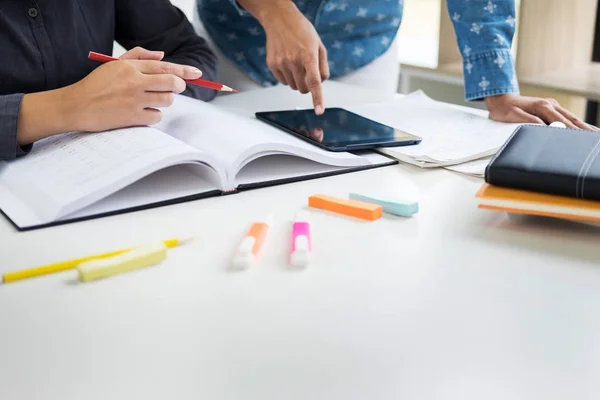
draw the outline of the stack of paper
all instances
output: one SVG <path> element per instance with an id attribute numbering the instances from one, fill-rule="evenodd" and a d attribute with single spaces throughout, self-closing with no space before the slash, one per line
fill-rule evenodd
<path id="1" fill-rule="evenodd" d="M 490 120 L 482 110 L 469 109 L 433 100 L 421 91 L 417 91 L 401 98 L 386 102 L 347 107 L 350 111 L 422 138 L 422 142 L 418 145 L 386 148 L 381 151 L 396 159 L 425 168 L 442 167 L 475 176 L 482 176 L 491 157 L 507 140 L 520 124 L 503 123 Z"/>

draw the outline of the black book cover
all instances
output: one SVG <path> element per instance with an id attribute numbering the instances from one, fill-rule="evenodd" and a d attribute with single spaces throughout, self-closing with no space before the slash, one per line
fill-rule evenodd
<path id="1" fill-rule="evenodd" d="M 491 160 L 485 171 L 485 181 L 491 185 L 515 189 L 600 201 L 600 131 L 595 131 L 563 128 L 535 125 L 521 125 L 513 134 Z"/>

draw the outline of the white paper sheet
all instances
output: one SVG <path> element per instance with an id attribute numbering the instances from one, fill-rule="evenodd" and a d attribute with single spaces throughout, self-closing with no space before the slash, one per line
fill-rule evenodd
<path id="1" fill-rule="evenodd" d="M 348 107 L 349 110 L 395 128 L 421 137 L 422 141 L 420 145 L 387 148 L 383 150 L 386 154 L 403 161 L 423 167 L 455 165 L 493 155 L 506 141 L 520 124 L 495 122 L 482 115 L 478 115 L 476 111 L 470 112 L 458 107 L 433 100 L 420 91 L 418 91 L 399 99 L 388 102 L 358 106 Z"/>
<path id="2" fill-rule="evenodd" d="M 491 159 L 491 157 L 488 157 L 468 162 L 456 165 L 445 167 L 446 169 L 465 174 L 477 177 L 484 177 L 485 173 L 485 170 Z"/>

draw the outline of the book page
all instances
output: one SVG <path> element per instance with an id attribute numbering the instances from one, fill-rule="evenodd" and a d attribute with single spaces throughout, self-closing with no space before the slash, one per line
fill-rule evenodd
<path id="1" fill-rule="evenodd" d="M 51 221 L 78 208 L 89 205 L 98 200 L 159 169 L 182 162 L 193 162 L 204 157 L 199 151 L 152 128 L 141 127 L 116 130 L 94 134 L 86 133 L 71 133 L 54 136 L 36 143 L 31 153 L 25 157 L 4 164 L 0 170 L 0 184 L 8 187 L 17 196 L 39 215 L 41 219 Z"/>
<path id="2" fill-rule="evenodd" d="M 265 184 L 272 182 L 284 182 L 292 180 L 300 180 L 306 177 L 313 177 L 319 175 L 330 175 L 337 172 L 341 173 L 353 167 L 344 167 L 321 164 L 316 164 L 309 160 L 288 155 L 272 155 L 253 161 L 243 168 L 236 178 L 239 185 L 249 185 L 258 183 Z M 392 159 L 374 152 L 369 152 L 364 155 L 370 162 L 372 166 L 379 165 L 385 165 L 395 161 Z"/>
<path id="3" fill-rule="evenodd" d="M 213 105 L 183 96 L 177 96 L 174 105 L 163 110 L 163 119 L 156 127 L 178 139 L 217 157 L 229 166 L 229 173 L 230 184 L 234 184 L 235 174 L 245 165 L 258 157 L 274 154 L 288 154 L 303 157 L 321 163 L 338 166 L 353 166 L 369 164 L 368 160 L 350 153 L 340 153 L 328 152 L 294 137 L 255 118 L 232 112 Z"/>
<path id="4" fill-rule="evenodd" d="M 428 97 L 423 92 L 418 91 L 399 99 L 383 103 L 349 107 L 349 110 L 395 128 L 421 137 L 422 141 L 419 145 L 402 147 L 390 147 L 385 149 L 385 153 L 402 160 L 408 158 L 418 161 L 435 163 L 441 166 L 457 164 L 492 155 L 502 146 L 520 124 L 495 122 L 483 115 L 478 115 L 477 109 L 471 112 L 457 106 L 436 101 Z"/>
<path id="5" fill-rule="evenodd" d="M 217 186 L 210 181 L 212 177 L 207 166 L 190 164 L 188 165 L 179 165 L 163 169 L 141 179 L 119 191 L 83 209 L 60 219 L 67 220 L 90 217 L 107 213 L 126 211 L 140 207 L 144 208 L 171 201 L 181 201 L 187 198 L 193 198 L 197 195 L 220 192 Z"/>

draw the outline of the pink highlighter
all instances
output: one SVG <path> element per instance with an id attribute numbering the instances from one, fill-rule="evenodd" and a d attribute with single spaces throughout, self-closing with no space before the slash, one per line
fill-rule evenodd
<path id="1" fill-rule="evenodd" d="M 310 261 L 310 254 L 312 250 L 310 231 L 310 225 L 305 214 L 301 212 L 297 216 L 292 228 L 292 239 L 290 257 L 290 262 L 292 266 L 302 268 L 307 266 Z"/>

